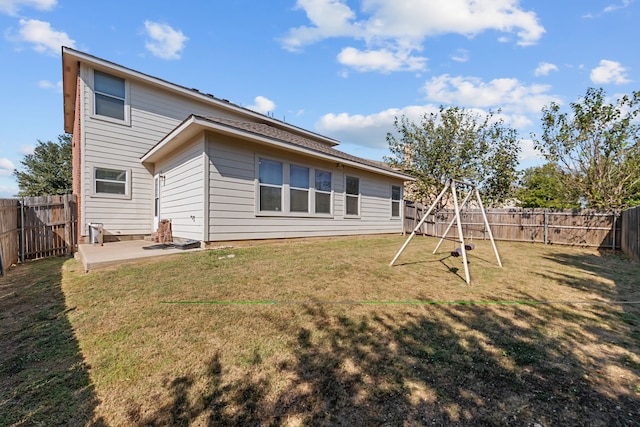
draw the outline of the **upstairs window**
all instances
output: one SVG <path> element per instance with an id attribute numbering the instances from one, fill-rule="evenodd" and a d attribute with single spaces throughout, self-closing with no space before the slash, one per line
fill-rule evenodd
<path id="1" fill-rule="evenodd" d="M 319 214 L 331 214 L 331 202 L 332 180 L 332 176 L 331 172 L 319 170 L 315 170 L 315 212 Z"/>
<path id="2" fill-rule="evenodd" d="M 359 178 L 355 177 L 347 176 L 346 179 L 346 216 L 358 216 L 359 214 L 360 195 Z"/>
<path id="3" fill-rule="evenodd" d="M 402 187 L 393 185 L 391 188 L 391 216 L 395 218 L 400 217 L 400 209 L 402 197 Z"/>
<path id="4" fill-rule="evenodd" d="M 259 159 L 259 188 L 260 194 L 259 207 L 260 211 L 269 211 L 282 212 L 282 207 L 283 170 L 283 163 L 265 159 Z"/>
<path id="5" fill-rule="evenodd" d="M 98 115 L 124 121 L 126 118 L 125 109 L 126 111 L 126 89 L 125 80 L 99 71 L 94 71 L 95 112 Z"/>

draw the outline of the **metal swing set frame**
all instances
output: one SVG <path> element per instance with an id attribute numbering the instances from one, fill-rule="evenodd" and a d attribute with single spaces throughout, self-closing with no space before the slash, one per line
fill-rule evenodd
<path id="1" fill-rule="evenodd" d="M 465 278 L 467 285 L 471 284 L 469 269 L 467 259 L 467 252 L 468 248 L 465 242 L 460 216 L 460 212 L 465 206 L 471 197 L 475 194 L 477 203 L 480 207 L 485 227 L 489 237 L 499 266 L 502 267 L 501 261 L 485 211 L 479 192 L 476 185 L 468 182 L 453 179 L 449 179 L 438 196 L 424 215 L 393 259 L 389 265 L 393 266 L 415 235 L 429 215 L 448 190 L 451 190 L 454 207 L 455 216 L 449 224 L 433 252 L 435 254 L 451 228 L 456 222 L 459 239 L 455 241 L 462 245 L 455 251 L 461 254 L 465 272 Z M 458 192 L 457 185 L 465 187 L 469 189 L 461 204 L 458 203 Z M 473 248 L 473 246 L 469 246 L 469 250 Z"/>

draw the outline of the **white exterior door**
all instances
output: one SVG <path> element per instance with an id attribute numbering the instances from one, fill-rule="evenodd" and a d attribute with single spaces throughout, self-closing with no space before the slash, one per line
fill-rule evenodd
<path id="1" fill-rule="evenodd" d="M 160 175 L 156 174 L 154 177 L 154 216 L 153 231 L 157 231 L 159 223 L 160 217 Z"/>

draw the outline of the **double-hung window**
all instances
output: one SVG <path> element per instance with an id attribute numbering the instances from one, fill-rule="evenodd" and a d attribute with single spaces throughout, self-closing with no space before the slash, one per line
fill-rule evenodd
<path id="1" fill-rule="evenodd" d="M 266 159 L 259 159 L 259 207 L 260 211 L 267 211 L 282 212 L 283 170 L 283 163 Z"/>
<path id="2" fill-rule="evenodd" d="M 346 176 L 346 213 L 347 216 L 359 216 L 360 194 L 359 178 L 350 176 Z"/>
<path id="3" fill-rule="evenodd" d="M 402 187 L 393 185 L 391 187 L 391 216 L 394 218 L 400 218 L 400 210 L 402 195 Z"/>
<path id="4" fill-rule="evenodd" d="M 290 191 L 290 211 L 293 212 L 309 213 L 309 168 L 295 165 L 290 165 L 289 171 L 290 175 L 289 183 Z"/>
<path id="5" fill-rule="evenodd" d="M 319 170 L 315 170 L 315 213 L 320 214 L 331 214 L 331 202 L 332 180 L 332 176 L 331 172 Z"/>
<path id="6" fill-rule="evenodd" d="M 103 116 L 118 120 L 126 121 L 126 87 L 125 80 L 96 70 L 94 73 L 94 90 L 95 94 L 94 101 L 95 115 Z"/>
<path id="7" fill-rule="evenodd" d="M 98 195 L 121 196 L 129 196 L 130 180 L 130 170 L 123 170 L 97 167 L 94 170 L 94 194 Z"/>

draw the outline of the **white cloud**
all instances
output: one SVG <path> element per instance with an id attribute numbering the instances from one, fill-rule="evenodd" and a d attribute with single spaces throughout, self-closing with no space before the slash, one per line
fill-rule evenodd
<path id="1" fill-rule="evenodd" d="M 254 111 L 264 114 L 273 111 L 276 107 L 275 103 L 267 98 L 262 96 L 257 96 L 254 100 L 254 105 L 248 106 L 247 108 Z"/>
<path id="2" fill-rule="evenodd" d="M 558 98 L 547 93 L 552 88 L 548 85 L 535 84 L 527 86 L 515 78 L 498 78 L 485 83 L 481 78 L 460 76 L 454 77 L 445 74 L 431 79 L 424 84 L 424 89 L 430 101 L 446 104 L 477 108 L 500 108 L 506 113 L 516 114 L 539 113 L 542 108 L 551 102 L 562 103 Z"/>
<path id="3" fill-rule="evenodd" d="M 55 56 L 60 55 L 62 46 L 75 47 L 75 41 L 68 36 L 66 32 L 54 30 L 48 22 L 32 19 L 19 19 L 20 28 L 17 37 L 14 37 L 15 41 L 21 42 L 25 42 L 33 44 L 33 49 L 37 52 Z"/>
<path id="4" fill-rule="evenodd" d="M 5 158 L 0 158 L 0 176 L 8 176 L 12 175 L 15 168 L 13 164 L 9 159 Z"/>
<path id="5" fill-rule="evenodd" d="M 418 65 L 424 67 L 425 58 L 412 56 L 412 52 L 421 50 L 423 41 L 427 38 L 445 34 L 458 34 L 469 37 L 491 30 L 514 35 L 518 38 L 517 44 L 524 46 L 536 43 L 545 31 L 535 13 L 521 9 L 517 0 L 362 0 L 360 9 L 361 17 L 343 0 L 298 0 L 295 7 L 306 12 L 310 25 L 292 28 L 282 42 L 284 48 L 293 51 L 299 51 L 305 46 L 330 38 L 345 37 L 363 41 L 367 49 L 344 48 L 341 55 L 350 54 L 347 64 L 359 70 L 368 71 L 372 70 L 389 71 L 389 66 L 379 65 L 380 52 L 389 55 L 393 60 L 404 59 L 412 61 L 401 66 L 395 65 L 394 70 L 414 70 Z M 372 59 L 372 53 L 377 53 L 377 57 Z"/>
<path id="6" fill-rule="evenodd" d="M 558 67 L 554 64 L 549 63 L 545 62 L 541 62 L 535 70 L 534 73 L 535 76 L 544 76 L 548 75 L 551 71 L 558 71 Z"/>
<path id="7" fill-rule="evenodd" d="M 176 30 L 167 24 L 158 23 L 150 21 L 145 21 L 146 34 L 150 39 L 144 45 L 153 55 L 163 59 L 171 60 L 180 58 L 181 51 L 184 49 L 186 41 L 190 39 L 184 35 L 182 31 Z"/>
<path id="8" fill-rule="evenodd" d="M 469 52 L 465 49 L 457 49 L 454 53 L 450 55 L 451 59 L 456 62 L 463 63 L 467 62 L 469 59 Z"/>
<path id="9" fill-rule="evenodd" d="M 34 8 L 43 11 L 50 10 L 57 4 L 57 0 L 0 0 L 0 12 L 8 15 L 15 16 L 21 8 L 26 7 Z"/>
<path id="10" fill-rule="evenodd" d="M 373 149 L 387 149 L 386 134 L 395 130 L 393 124 L 396 117 L 404 116 L 413 121 L 418 121 L 424 114 L 437 113 L 440 105 L 456 105 L 482 117 L 490 110 L 494 110 L 495 120 L 501 119 L 507 124 L 517 130 L 528 132 L 539 119 L 541 108 L 553 102 L 562 104 L 561 99 L 548 93 L 551 86 L 543 85 L 526 85 L 516 79 L 506 78 L 485 82 L 481 79 L 473 77 L 452 77 L 447 74 L 429 79 L 424 86 L 428 101 L 423 105 L 414 105 L 401 108 L 394 108 L 367 115 L 343 113 L 331 113 L 323 115 L 316 124 L 317 131 L 332 137 L 346 144 L 352 144 Z M 522 160 L 535 160 L 537 155 L 531 144 L 527 145 L 526 140 L 523 144 Z"/>
<path id="11" fill-rule="evenodd" d="M 316 124 L 316 130 L 346 144 L 353 144 L 363 147 L 367 147 L 375 149 L 388 149 L 386 138 L 387 133 L 395 131 L 393 124 L 396 117 L 405 117 L 414 122 L 418 122 L 424 114 L 439 113 L 439 105 L 433 104 L 425 104 L 389 109 L 368 115 L 341 113 L 331 113 L 323 115 Z M 532 125 L 531 119 L 525 115 L 507 114 L 502 113 L 495 116 L 495 119 L 501 119 L 515 129 L 526 129 Z M 468 108 L 467 110 L 481 117 L 486 115 L 488 111 L 476 108 Z"/>
<path id="12" fill-rule="evenodd" d="M 543 157 L 539 151 L 535 149 L 535 142 L 531 139 L 521 139 L 521 150 L 519 158 L 521 162 L 527 162 L 543 160 Z"/>
<path id="13" fill-rule="evenodd" d="M 426 105 L 422 106 L 408 106 L 401 109 L 397 108 L 393 108 L 369 115 L 365 115 L 342 113 L 331 113 L 323 115 L 316 124 L 316 129 L 321 133 L 326 134 L 342 142 L 380 149 L 387 148 L 386 135 L 394 129 L 393 124 L 396 117 L 405 116 L 411 120 L 417 121 L 422 115 L 438 111 L 438 107 L 434 105 Z"/>
<path id="14" fill-rule="evenodd" d="M 603 9 L 603 12 L 608 13 L 616 11 L 616 10 L 625 8 L 631 5 L 634 2 L 631 0 L 621 0 L 623 1 L 619 4 L 613 4 L 609 5 Z"/>
<path id="15" fill-rule="evenodd" d="M 352 47 L 347 47 L 342 50 L 338 56 L 338 61 L 342 64 L 361 72 L 372 71 L 379 71 L 385 73 L 396 71 L 413 71 L 424 70 L 427 59 L 423 57 L 412 56 L 406 52 L 390 51 L 386 49 L 361 51 Z"/>
<path id="16" fill-rule="evenodd" d="M 607 84 L 611 83 L 618 84 L 622 84 L 630 82 L 626 75 L 627 69 L 618 62 L 609 60 L 601 60 L 600 65 L 592 70 L 590 74 L 591 81 L 596 84 Z"/>
<path id="17" fill-rule="evenodd" d="M 54 90 L 58 92 L 62 92 L 62 82 L 61 80 L 55 83 L 52 82 L 47 80 L 41 80 L 38 82 L 38 86 L 43 89 L 49 89 Z"/>
<path id="18" fill-rule="evenodd" d="M 21 145 L 19 150 L 20 154 L 24 155 L 33 154 L 34 151 L 36 146 L 35 145 L 25 144 L 26 145 Z"/>

